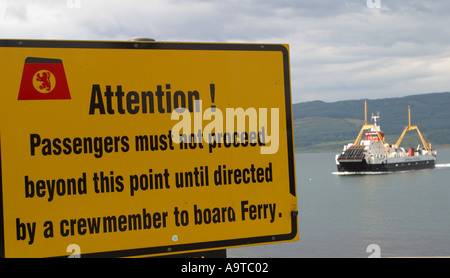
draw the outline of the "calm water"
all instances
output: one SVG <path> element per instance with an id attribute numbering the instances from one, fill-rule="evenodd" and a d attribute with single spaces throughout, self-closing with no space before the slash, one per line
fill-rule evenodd
<path id="1" fill-rule="evenodd" d="M 334 159 L 335 153 L 296 153 L 297 190 L 299 211 L 299 230 L 300 240 L 297 242 L 228 249 L 227 253 L 229 257 L 368 257 L 371 253 L 365 252 L 369 244 L 379 244 L 382 257 L 450 256 L 450 150 L 438 150 L 438 163 L 435 169 L 420 170 L 371 175 L 337 175 Z"/>

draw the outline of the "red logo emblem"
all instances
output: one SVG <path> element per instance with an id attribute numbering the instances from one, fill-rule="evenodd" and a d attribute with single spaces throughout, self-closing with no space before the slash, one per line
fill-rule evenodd
<path id="1" fill-rule="evenodd" d="M 63 60 L 57 59 L 39 58 L 33 57 L 26 58 L 23 72 L 18 99 L 21 100 L 31 100 L 54 99 L 71 99 L 67 81 L 62 61 Z"/>

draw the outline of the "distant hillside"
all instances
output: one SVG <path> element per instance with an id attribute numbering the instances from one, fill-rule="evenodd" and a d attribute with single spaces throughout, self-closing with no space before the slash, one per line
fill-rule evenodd
<path id="1" fill-rule="evenodd" d="M 364 121 L 364 99 L 358 100 L 341 101 L 330 103 L 319 101 L 306 102 L 293 105 L 294 133 L 296 150 L 301 151 L 339 151 L 345 143 L 354 141 Z M 381 113 L 378 123 L 386 134 L 386 142 L 395 143 L 403 130 L 404 126 L 408 124 L 408 106 L 411 106 L 411 125 L 417 125 L 427 141 L 432 144 L 433 148 L 446 147 L 450 146 L 450 92 L 415 95 L 398 98 L 390 98 L 371 100 L 367 100 L 368 120 L 371 124 L 371 113 Z M 401 146 L 417 146 L 420 140 L 416 132 L 409 131 Z"/>

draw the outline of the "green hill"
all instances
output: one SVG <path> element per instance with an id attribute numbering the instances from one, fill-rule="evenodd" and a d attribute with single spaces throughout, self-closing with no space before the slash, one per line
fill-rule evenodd
<path id="1" fill-rule="evenodd" d="M 345 143 L 354 141 L 357 136 L 364 121 L 364 99 L 358 100 L 341 101 L 329 103 L 321 101 L 304 102 L 293 105 L 293 118 L 296 151 L 340 151 Z M 428 143 L 432 143 L 433 148 L 450 147 L 450 92 L 434 93 L 408 96 L 399 98 L 391 98 L 367 100 L 367 110 L 368 122 L 371 123 L 371 113 L 381 113 L 378 123 L 386 134 L 386 142 L 395 143 L 408 122 L 408 106 L 411 106 L 411 124 L 418 126 Z M 416 131 L 409 131 L 401 145 L 405 147 L 416 146 L 421 143 Z"/>

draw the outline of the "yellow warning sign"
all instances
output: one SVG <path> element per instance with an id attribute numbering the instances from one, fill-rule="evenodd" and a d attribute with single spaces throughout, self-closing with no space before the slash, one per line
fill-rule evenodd
<path id="1" fill-rule="evenodd" d="M 1 201 L 2 217 L 1 236 L 4 243 L 0 255 L 4 257 L 49 257 L 62 256 L 107 257 L 172 254 L 294 240 L 298 239 L 297 214 L 288 45 L 123 42 L 0 40 L 1 75 L 0 113 Z"/>

